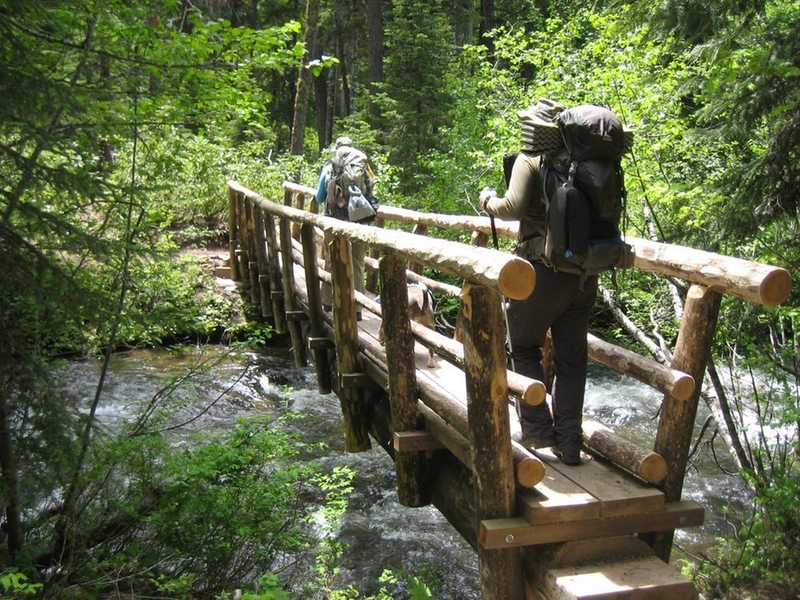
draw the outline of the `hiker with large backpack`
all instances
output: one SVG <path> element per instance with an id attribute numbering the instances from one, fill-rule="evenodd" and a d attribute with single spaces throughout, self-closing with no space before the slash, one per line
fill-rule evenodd
<path id="1" fill-rule="evenodd" d="M 364 224 L 371 224 L 375 219 L 379 205 L 374 196 L 374 176 L 365 153 L 354 147 L 353 142 L 349 137 L 341 136 L 336 139 L 333 155 L 325 164 L 320 173 L 316 196 L 317 203 L 324 207 L 325 215 L 342 220 Z M 354 283 L 355 289 L 363 294 L 366 290 L 365 275 L 366 243 L 353 241 L 351 247 Z M 331 309 L 332 297 L 330 284 L 322 284 L 322 302 L 327 311 Z"/>
<path id="2" fill-rule="evenodd" d="M 522 150 L 509 165 L 506 192 L 501 198 L 491 188 L 484 188 L 479 197 L 481 208 L 492 217 L 521 221 L 515 253 L 531 262 L 536 272 L 536 287 L 528 299 L 508 302 L 507 314 L 512 364 L 518 373 L 543 381 L 542 350 L 549 329 L 552 336 L 555 376 L 551 393 L 553 410 L 545 403 L 536 406 L 518 405 L 523 444 L 536 448 L 550 447 L 566 465 L 580 465 L 583 439 L 581 427 L 587 366 L 587 336 L 589 321 L 597 293 L 599 271 L 629 266 L 632 258 L 631 249 L 620 237 L 619 223 L 625 196 L 620 159 L 626 148 L 627 139 L 620 120 L 608 109 L 591 105 L 566 109 L 562 104 L 544 99 L 518 114 L 522 127 Z"/>

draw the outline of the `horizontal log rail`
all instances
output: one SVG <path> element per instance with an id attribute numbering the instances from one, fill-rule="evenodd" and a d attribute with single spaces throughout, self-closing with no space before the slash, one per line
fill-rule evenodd
<path id="1" fill-rule="evenodd" d="M 267 213 L 301 223 L 310 223 L 325 232 L 330 232 L 349 241 L 364 242 L 379 250 L 399 252 L 418 262 L 498 291 L 506 297 L 517 299 L 526 299 L 533 290 L 535 283 L 535 273 L 530 263 L 521 258 L 491 249 L 466 247 L 459 243 L 446 240 L 437 240 L 397 230 L 383 229 L 346 222 L 271 202 L 254 192 L 232 181 L 227 183 L 231 189 L 254 202 Z"/>
<path id="2" fill-rule="evenodd" d="M 587 335 L 589 358 L 615 371 L 626 374 L 677 400 L 684 401 L 689 400 L 695 389 L 695 383 L 693 378 L 687 374 L 642 356 L 634 352 L 602 340 L 591 334 Z"/>
<path id="3" fill-rule="evenodd" d="M 635 248 L 634 266 L 642 270 L 665 276 L 675 277 L 735 296 L 753 303 L 768 306 L 777 306 L 786 300 L 791 290 L 791 274 L 783 268 L 678 245 L 658 242 L 627 236 L 625 240 Z M 491 233 L 491 223 L 488 217 L 422 213 L 407 209 L 389 206 L 381 206 L 377 214 L 386 221 L 394 221 L 406 224 L 432 226 L 454 231 L 476 231 L 487 235 Z M 517 239 L 519 225 L 516 221 L 495 221 L 495 228 L 498 234 L 509 239 Z M 317 190 L 285 181 L 285 189 L 308 196 L 313 196 Z"/>

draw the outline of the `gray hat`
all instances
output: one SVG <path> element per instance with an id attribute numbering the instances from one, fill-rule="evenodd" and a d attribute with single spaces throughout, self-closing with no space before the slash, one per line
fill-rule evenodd
<path id="1" fill-rule="evenodd" d="M 338 148 L 342 146 L 351 146 L 353 145 L 353 141 L 349 137 L 345 136 L 341 136 L 336 139 L 335 143 L 335 147 Z"/>

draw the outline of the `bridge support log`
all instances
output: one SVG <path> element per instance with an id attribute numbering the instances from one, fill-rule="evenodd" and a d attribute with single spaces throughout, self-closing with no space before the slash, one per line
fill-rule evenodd
<path id="1" fill-rule="evenodd" d="M 334 331 L 334 338 L 336 350 L 337 370 L 340 375 L 356 373 L 360 372 L 358 361 L 358 337 L 356 315 L 356 305 L 354 299 L 353 274 L 350 242 L 326 233 L 325 240 L 329 253 L 331 269 Z M 371 448 L 366 407 L 359 388 L 347 387 L 339 384 L 339 394 L 343 416 L 345 449 L 349 452 L 361 452 Z M 286 258 L 290 267 L 293 263 L 290 253 Z M 287 239 L 287 247 L 291 249 L 291 242 Z"/>
<path id="2" fill-rule="evenodd" d="M 693 284 L 689 290 L 673 357 L 672 368 L 688 373 L 697 382 L 702 382 L 710 355 L 721 301 L 721 294 L 705 286 Z M 661 488 L 667 501 L 680 501 L 699 398 L 701 385 L 696 385 L 691 398 L 685 402 L 677 401 L 668 395 L 664 397 L 655 443 L 654 450 L 665 458 L 669 467 Z M 642 536 L 644 540 L 653 548 L 657 556 L 666 562 L 669 561 L 675 530 Z"/>
<path id="3" fill-rule="evenodd" d="M 301 323 L 296 320 L 289 319 L 288 314 L 297 310 L 295 299 L 294 264 L 292 257 L 292 224 L 289 219 L 281 218 L 279 227 L 280 233 L 280 243 L 282 254 L 282 274 L 284 310 L 287 316 L 287 325 L 292 343 L 292 350 L 295 363 L 298 367 L 306 366 L 307 362 L 304 341 L 302 333 Z"/>
<path id="4" fill-rule="evenodd" d="M 250 200 L 245 200 L 245 218 L 247 235 L 246 236 L 246 243 L 248 251 L 248 259 L 247 266 L 250 285 L 250 301 L 253 306 L 260 306 L 260 293 L 257 258 L 257 247 L 255 225 L 255 213 L 257 209 L 254 202 Z"/>
<path id="5" fill-rule="evenodd" d="M 314 227 L 309 224 L 302 224 L 300 233 L 305 258 L 304 265 L 309 314 L 309 332 L 310 338 L 321 338 L 324 334 L 324 323 L 317 261 L 316 256 L 316 238 Z M 331 392 L 330 366 L 329 366 L 327 349 L 319 347 L 312 349 L 319 394 L 327 394 Z"/>
<path id="6" fill-rule="evenodd" d="M 488 519 L 509 518 L 516 514 L 516 501 L 507 394 L 506 363 L 504 331 L 500 297 L 497 292 L 483 286 L 467 284 L 463 289 L 465 371 L 472 460 L 475 479 L 475 502 L 476 518 L 479 523 Z M 519 550 L 510 548 L 491 550 L 478 546 L 478 555 L 482 595 L 483 599 L 522 599 L 524 592 Z"/>
<path id="7" fill-rule="evenodd" d="M 390 332 L 385 341 L 389 380 L 389 393 L 393 431 L 421 430 L 423 421 L 417 409 L 417 385 L 414 347 L 415 341 L 410 328 L 405 262 L 401 257 L 393 253 L 389 253 L 379 260 L 383 327 Z M 417 507 L 428 504 L 424 473 L 424 454 L 418 453 L 396 453 L 395 464 L 398 479 L 397 488 L 399 502 L 405 506 Z"/>
<path id="8" fill-rule="evenodd" d="M 282 290 L 281 292 L 282 276 L 279 255 L 279 248 L 276 237 L 276 229 L 274 219 L 272 215 L 268 213 L 263 214 L 265 236 L 267 245 L 268 273 L 271 291 L 270 296 L 275 329 L 279 333 L 286 333 L 287 327 L 284 312 L 284 298 Z"/>
<path id="9" fill-rule="evenodd" d="M 228 187 L 228 227 L 229 249 L 229 264 L 231 271 L 231 279 L 234 281 L 239 281 L 240 277 L 238 269 L 238 262 L 236 254 L 238 235 L 237 197 L 238 192 L 231 187 Z"/>
<path id="10" fill-rule="evenodd" d="M 246 219 L 246 197 L 241 194 L 237 194 L 236 201 L 236 209 L 238 240 L 238 246 L 236 250 L 237 263 L 237 267 L 239 278 L 242 288 L 249 291 L 249 274 L 248 267 L 249 257 L 247 243 L 247 239 L 248 233 Z"/>
<path id="11" fill-rule="evenodd" d="M 377 290 L 378 276 L 378 272 L 377 259 L 381 256 L 381 251 L 377 248 L 371 247 L 367 256 L 365 256 L 366 284 L 366 289 L 374 294 Z M 384 228 L 384 220 L 379 214 L 372 225 L 375 227 L 380 228 Z"/>
<path id="12" fill-rule="evenodd" d="M 267 254 L 263 214 L 260 208 L 256 207 L 253 214 L 255 231 L 254 229 L 258 280 L 261 313 L 263 317 L 267 317 L 272 316 L 272 306 L 270 302 L 270 289 L 268 273 L 269 269 Z"/>
<path id="13" fill-rule="evenodd" d="M 412 233 L 416 235 L 424 236 L 428 236 L 428 230 L 427 225 L 423 224 L 417 224 L 412 228 Z M 408 270 L 416 274 L 421 274 L 423 270 L 423 265 L 417 262 L 413 261 L 409 261 Z"/>

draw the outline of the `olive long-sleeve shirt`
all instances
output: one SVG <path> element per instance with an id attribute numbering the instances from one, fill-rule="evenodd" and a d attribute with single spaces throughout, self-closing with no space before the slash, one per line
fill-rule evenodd
<path id="1" fill-rule="evenodd" d="M 503 197 L 495 196 L 486 201 L 485 211 L 504 220 L 520 220 L 519 240 L 523 240 L 540 235 L 544 236 L 545 226 L 545 207 L 542 201 L 542 183 L 540 177 L 540 156 L 520 153 L 514 163 L 507 191 Z"/>

